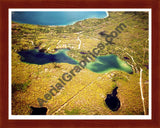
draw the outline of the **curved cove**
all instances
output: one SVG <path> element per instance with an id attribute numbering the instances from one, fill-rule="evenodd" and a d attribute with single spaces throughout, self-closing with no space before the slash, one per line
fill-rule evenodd
<path id="1" fill-rule="evenodd" d="M 74 24 L 74 23 L 85 19 L 92 18 L 105 18 L 107 15 L 108 14 L 104 11 L 15 11 L 13 12 L 12 13 L 12 21 L 14 21 L 20 23 L 24 23 L 38 25 L 59 25 L 57 26 L 64 25 L 69 25 Z"/>
<path id="2" fill-rule="evenodd" d="M 35 49 L 33 50 L 21 51 L 17 53 L 21 56 L 21 61 L 27 63 L 41 65 L 54 62 L 59 63 L 67 63 L 75 65 L 78 65 L 79 62 L 71 57 L 67 55 L 67 51 L 69 51 L 69 49 L 61 49 L 57 50 L 57 52 L 53 54 L 43 53 L 45 52 L 40 52 L 39 50 Z M 124 71 L 131 74 L 133 73 L 131 66 L 127 64 L 128 63 L 124 61 L 119 58 L 115 55 L 111 54 L 110 55 L 102 56 L 98 56 L 94 62 L 87 63 L 86 68 L 93 72 L 100 73 L 104 73 L 113 71 L 117 70 Z"/>

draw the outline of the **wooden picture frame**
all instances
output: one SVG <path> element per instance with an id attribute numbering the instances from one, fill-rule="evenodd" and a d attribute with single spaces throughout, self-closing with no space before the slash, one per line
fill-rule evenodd
<path id="1" fill-rule="evenodd" d="M 159 20 L 159 4 L 158 0 L 147 0 L 149 1 L 142 0 L 138 1 L 138 0 L 134 1 L 120 0 L 106 1 L 102 0 L 98 1 L 84 0 L 71 1 L 71 0 L 67 1 L 63 0 L 57 1 L 56 0 L 50 1 L 40 1 L 34 0 L 29 2 L 24 0 L 22 1 L 18 0 L 12 1 L 5 0 L 7 1 L 0 0 L 0 7 L 1 11 L 0 12 L 1 16 L 0 25 L 0 33 L 1 31 L 0 37 L 1 41 L 0 46 L 1 50 L 0 51 L 1 59 L 0 63 L 1 63 L 0 69 L 1 73 L 0 75 L 1 81 L 0 96 L 0 126 L 6 128 L 14 127 L 19 128 L 24 127 L 22 128 L 29 127 L 49 127 L 47 128 L 54 127 L 82 127 L 80 128 L 87 127 L 85 128 L 94 127 L 146 127 L 153 127 L 157 128 L 160 127 L 159 118 L 160 120 L 160 113 L 159 109 L 160 105 L 159 96 L 159 70 L 160 72 L 159 65 L 159 61 L 158 57 L 159 51 L 159 42 L 158 38 L 159 34 L 158 29 L 159 31 L 159 24 L 158 26 Z M 152 67 L 152 119 L 150 120 L 140 119 L 142 120 L 123 120 L 119 119 L 113 120 L 95 120 L 97 119 L 91 120 L 53 120 L 22 120 L 18 119 L 13 120 L 9 120 L 9 91 L 8 87 L 9 77 L 8 78 L 9 72 L 9 54 L 8 56 L 9 44 L 8 34 L 9 32 L 9 21 L 8 17 L 9 13 L 9 8 L 140 8 L 138 9 L 148 8 L 152 10 Z"/>

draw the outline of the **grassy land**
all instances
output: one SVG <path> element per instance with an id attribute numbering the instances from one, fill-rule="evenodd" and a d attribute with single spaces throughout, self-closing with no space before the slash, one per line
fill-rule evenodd
<path id="1" fill-rule="evenodd" d="M 78 22 L 73 25 L 63 26 L 44 26 L 25 24 L 21 24 L 12 22 L 12 114 L 17 115 L 26 115 L 30 113 L 30 106 L 40 107 L 37 98 L 44 99 L 44 95 L 51 89 L 51 85 L 55 85 L 64 72 L 68 72 L 75 66 L 64 63 L 50 63 L 43 65 L 28 64 L 20 61 L 20 57 L 17 52 L 23 50 L 28 50 L 37 47 L 47 53 L 54 53 L 57 48 L 71 48 L 67 55 L 71 56 L 77 60 L 81 60 L 81 54 L 78 52 L 86 52 L 93 49 L 100 43 L 106 43 L 105 38 L 98 33 L 105 31 L 106 34 L 110 34 L 120 23 L 124 23 L 127 27 L 113 41 L 116 45 L 107 45 L 100 53 L 100 55 L 114 54 L 131 64 L 135 68 L 140 69 L 140 66 L 143 70 L 143 88 L 145 101 L 145 105 L 147 113 L 148 114 L 148 57 L 148 13 L 141 12 L 137 13 L 115 12 L 109 12 L 109 17 L 102 19 L 88 19 Z M 48 108 L 47 114 L 68 115 L 120 115 L 140 115 L 144 114 L 140 92 L 139 83 L 139 72 L 134 72 L 134 74 L 128 74 L 124 72 L 118 71 L 102 74 L 98 74 L 85 69 L 79 73 L 69 82 L 65 86 L 59 93 L 46 103 L 43 105 Z M 118 86 L 118 92 L 117 96 L 121 102 L 121 106 L 119 110 L 115 112 L 112 111 L 106 106 L 104 101 L 108 93 L 111 93 L 115 86 Z M 78 50 L 79 41 L 76 39 L 79 37 L 82 43 L 81 48 Z M 130 55 L 134 58 L 135 64 L 132 60 L 129 55 Z M 124 59 L 124 57 L 128 57 L 130 59 Z"/>

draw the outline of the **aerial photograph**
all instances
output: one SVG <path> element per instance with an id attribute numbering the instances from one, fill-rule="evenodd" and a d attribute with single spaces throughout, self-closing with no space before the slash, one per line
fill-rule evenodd
<path id="1" fill-rule="evenodd" d="M 70 9 L 40 10 L 14 9 L 10 11 L 10 46 L 10 79 L 11 81 L 9 86 L 10 90 L 11 111 L 11 115 L 97 115 L 149 115 L 150 111 L 149 107 L 150 97 L 149 99 L 150 85 L 150 61 L 149 56 L 151 43 L 149 40 L 149 11 L 118 11 L 94 9 L 78 10 Z"/>

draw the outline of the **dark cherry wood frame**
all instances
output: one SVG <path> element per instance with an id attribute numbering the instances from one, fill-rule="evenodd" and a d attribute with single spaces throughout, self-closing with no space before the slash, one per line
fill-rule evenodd
<path id="1" fill-rule="evenodd" d="M 31 127 L 36 128 L 36 127 L 40 128 L 44 127 L 49 128 L 53 127 L 58 128 L 58 127 L 65 128 L 69 127 L 70 128 L 76 127 L 83 128 L 95 127 L 99 128 L 114 127 L 142 127 L 146 128 L 151 127 L 157 128 L 160 127 L 160 99 L 159 101 L 160 96 L 159 92 L 160 88 L 159 74 L 160 70 L 159 65 L 160 60 L 159 45 L 160 41 L 158 39 L 160 27 L 158 24 L 160 21 L 159 15 L 160 9 L 160 0 L 132 0 L 134 1 L 128 0 L 109 0 L 111 1 L 105 0 L 40 0 L 42 1 L 34 0 L 0 0 L 0 86 L 1 84 L 0 91 L 0 128 L 26 128 Z M 8 9 L 10 8 L 151 8 L 152 10 L 152 119 L 150 120 L 9 120 L 8 117 L 8 69 L 8 62 L 9 64 L 8 51 Z"/>

